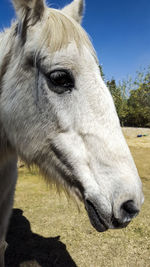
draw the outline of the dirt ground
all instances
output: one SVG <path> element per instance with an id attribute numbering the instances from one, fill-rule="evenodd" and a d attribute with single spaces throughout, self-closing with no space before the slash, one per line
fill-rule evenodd
<path id="1" fill-rule="evenodd" d="M 143 188 L 145 196 L 145 202 L 140 214 L 126 229 L 120 230 L 110 230 L 104 233 L 99 233 L 94 230 L 90 224 L 87 215 L 83 206 L 81 204 L 80 211 L 72 200 L 68 200 L 64 193 L 58 195 L 54 188 L 48 188 L 42 179 L 38 177 L 34 171 L 31 172 L 24 167 L 19 169 L 19 178 L 16 191 L 14 209 L 8 232 L 7 239 L 9 245 L 6 254 L 6 267 L 22 267 L 29 266 L 56 267 L 60 266 L 69 267 L 75 266 L 82 267 L 136 267 L 150 267 L 150 174 L 150 129 L 145 129 L 125 128 L 123 130 L 139 171 L 143 184 Z M 137 138 L 137 134 L 148 134 L 148 136 Z"/>

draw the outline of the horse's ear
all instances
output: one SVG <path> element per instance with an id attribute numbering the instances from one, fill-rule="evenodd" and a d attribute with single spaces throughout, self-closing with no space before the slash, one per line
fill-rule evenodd
<path id="1" fill-rule="evenodd" d="M 33 25 L 42 18 L 45 8 L 45 4 L 44 0 L 12 0 L 18 19 L 18 27 L 17 31 L 20 36 L 23 43 L 25 43 L 26 39 L 26 37 L 27 29 L 29 25 Z"/>
<path id="2" fill-rule="evenodd" d="M 79 23 L 83 22 L 82 21 L 83 13 L 84 13 L 85 1 L 83 0 L 75 0 L 70 4 L 66 6 L 66 7 L 62 9 L 63 13 L 64 13 L 69 16 L 70 16 L 74 19 Z"/>
<path id="3" fill-rule="evenodd" d="M 14 7 L 16 11 L 17 16 L 20 22 L 24 21 L 25 18 L 28 18 L 28 20 L 37 21 L 42 17 L 44 11 L 45 5 L 44 0 L 12 0 Z"/>

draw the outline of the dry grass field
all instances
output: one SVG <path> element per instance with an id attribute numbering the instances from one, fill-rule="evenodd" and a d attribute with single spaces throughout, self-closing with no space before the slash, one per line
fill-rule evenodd
<path id="1" fill-rule="evenodd" d="M 76 205 L 72 200 L 68 200 L 63 193 L 59 196 L 53 188 L 47 188 L 42 179 L 38 177 L 34 171 L 30 172 L 24 167 L 19 169 L 19 178 L 16 191 L 14 209 L 8 233 L 7 240 L 9 244 L 6 255 L 6 267 L 20 267 L 32 266 L 36 267 L 40 266 L 45 267 L 74 267 L 72 266 L 85 267 L 149 267 L 150 265 L 150 129 L 137 129 L 125 128 L 123 130 L 138 168 L 142 180 L 145 197 L 145 202 L 140 214 L 126 229 L 120 230 L 110 230 L 104 233 L 99 233 L 94 230 L 90 224 L 86 213 L 82 204 L 79 212 Z M 137 138 L 136 134 L 149 134 L 149 135 L 141 138 Z"/>

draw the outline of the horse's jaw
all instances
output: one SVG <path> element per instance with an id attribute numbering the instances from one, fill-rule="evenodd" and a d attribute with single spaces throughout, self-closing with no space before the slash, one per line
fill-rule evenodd
<path id="1" fill-rule="evenodd" d="M 89 135 L 84 140 L 84 135 L 80 135 L 74 132 L 70 131 L 60 134 L 53 140 L 54 144 L 51 147 L 59 164 L 59 168 L 63 168 L 57 172 L 58 168 L 54 168 L 55 162 L 53 162 L 54 174 L 54 180 L 63 185 L 70 193 L 80 199 L 84 204 L 91 223 L 97 231 L 102 232 L 109 229 L 122 228 L 126 227 L 133 218 L 137 216 L 141 208 L 143 201 L 142 185 L 133 161 L 128 149 L 127 149 L 125 154 L 120 152 L 120 158 L 115 158 L 116 164 L 113 160 L 109 160 L 114 156 L 110 154 L 108 160 L 104 152 L 101 158 L 99 152 L 101 146 L 96 135 L 93 141 L 93 135 Z M 95 154 L 93 151 L 95 148 Z M 51 173 L 49 176 L 52 177 Z"/>

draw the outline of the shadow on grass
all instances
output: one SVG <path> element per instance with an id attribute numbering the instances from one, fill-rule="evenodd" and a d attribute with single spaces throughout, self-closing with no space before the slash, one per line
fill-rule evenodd
<path id="1" fill-rule="evenodd" d="M 77 267 L 73 260 L 66 249 L 66 246 L 59 240 L 59 236 L 54 238 L 45 238 L 32 232 L 30 226 L 29 222 L 25 216 L 23 216 L 23 211 L 19 209 L 14 209 L 10 222 L 7 236 L 6 240 L 9 245 L 6 251 L 5 258 L 5 267 L 19 267 L 21 263 L 27 262 L 25 266 L 28 266 L 28 261 L 34 261 L 34 267 L 36 261 L 40 266 L 45 267 L 59 267 L 57 266 L 64 267 Z"/>

